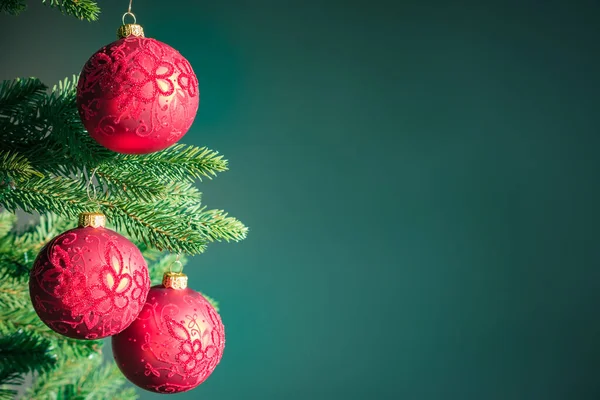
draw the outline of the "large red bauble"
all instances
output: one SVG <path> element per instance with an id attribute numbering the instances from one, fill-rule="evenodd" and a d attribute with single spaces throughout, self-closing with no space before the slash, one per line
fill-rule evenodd
<path id="1" fill-rule="evenodd" d="M 75 228 L 59 235 L 50 241 L 41 251 L 35 261 L 31 273 L 29 284 L 31 300 L 35 310 L 42 321 L 53 330 L 65 336 L 78 339 L 98 339 L 117 334 L 128 326 L 137 316 L 141 310 L 150 286 L 150 282 L 146 263 L 139 249 L 125 237 L 111 230 L 101 227 L 88 226 Z"/>
<path id="2" fill-rule="evenodd" d="M 175 143 L 188 131 L 194 120 L 199 104 L 198 80 L 189 62 L 176 50 L 162 42 L 149 38 L 130 36 L 118 40 L 102 48 L 93 55 L 83 67 L 77 89 L 77 103 L 82 122 L 89 133 L 98 143 L 111 150 L 122 153 L 135 154 L 151 153 L 165 148 Z"/>
<path id="3" fill-rule="evenodd" d="M 221 359 L 224 348 L 224 327 L 218 314 L 208 301 L 199 293 L 187 288 L 178 290 L 160 285 L 151 288 L 142 311 L 136 320 L 125 330 L 112 338 L 113 355 L 117 364 L 123 373 L 132 383 L 146 390 L 161 393 L 176 393 L 191 390 L 207 379 Z"/>

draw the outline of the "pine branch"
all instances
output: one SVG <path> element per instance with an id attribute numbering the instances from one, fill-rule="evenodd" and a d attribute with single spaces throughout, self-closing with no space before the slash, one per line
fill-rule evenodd
<path id="1" fill-rule="evenodd" d="M 109 193 L 110 197 L 128 200 L 138 202 L 144 202 L 149 203 L 168 200 L 175 205 L 190 205 L 200 202 L 201 198 L 201 193 L 190 183 L 166 182 L 151 175 L 146 175 L 129 171 L 118 171 L 111 163 L 106 163 L 98 166 L 95 173 L 95 176 L 99 186 L 97 192 Z"/>
<path id="2" fill-rule="evenodd" d="M 66 387 L 76 384 L 80 379 L 84 379 L 100 366 L 102 361 L 101 355 L 97 354 L 91 354 L 88 358 L 84 358 L 75 360 L 62 357 L 59 362 L 53 370 L 39 375 L 32 385 L 27 391 L 26 398 L 33 400 L 44 400 L 53 398 L 57 398 L 59 393 L 64 391 Z M 65 398 L 69 398 L 72 396 L 60 396 Z"/>
<path id="3" fill-rule="evenodd" d="M 17 390 L 13 389 L 11 389 L 7 386 L 0 385 L 0 400 L 13 400 L 17 394 Z M 20 385 L 22 382 L 22 378 L 21 380 L 17 380 L 17 381 L 13 380 L 13 385 Z"/>
<path id="4" fill-rule="evenodd" d="M 68 397 L 69 400 L 96 400 L 113 399 L 120 394 L 120 398 L 137 399 L 135 392 L 130 391 L 126 393 L 127 397 L 123 396 L 122 386 L 127 382 L 125 378 L 118 368 L 115 363 L 108 363 L 101 367 L 96 367 L 87 374 L 82 375 L 75 384 L 68 388 L 66 392 L 70 394 Z"/>
<path id="5" fill-rule="evenodd" d="M 215 151 L 210 150 L 205 147 L 201 148 L 182 144 L 176 144 L 162 151 L 145 155 L 120 155 L 115 158 L 115 168 L 120 169 L 139 174 L 140 173 L 150 175 L 161 181 L 192 182 L 196 179 L 208 178 L 211 179 L 219 172 L 227 171 L 227 161 Z"/>
<path id="6" fill-rule="evenodd" d="M 17 390 L 11 388 L 6 385 L 17 386 L 23 384 L 23 379 L 21 374 L 14 372 L 9 368 L 7 369 L 0 369 L 0 400 L 13 400 L 17 394 Z"/>
<path id="7" fill-rule="evenodd" d="M 52 353 L 52 344 L 48 341 L 34 336 L 33 334 L 17 331 L 10 335 L 6 336 L 0 336 L 0 370 L 4 369 L 13 371 L 20 374 L 32 372 L 38 372 L 42 373 L 49 370 L 55 366 L 57 359 L 57 355 Z"/>
<path id="8" fill-rule="evenodd" d="M 16 247 L 14 243 L 15 237 L 14 233 L 10 233 L 0 238 L 0 287 L 7 284 L 12 284 L 23 283 L 29 275 L 30 268 L 33 260 L 28 259 L 26 250 Z M 2 305 L 2 295 L 0 292 L 0 305 Z"/>
<path id="9" fill-rule="evenodd" d="M 66 78 L 53 87 L 52 91 L 45 101 L 40 112 L 40 118 L 45 120 L 52 133 L 47 139 L 59 145 L 63 152 L 63 156 L 69 161 L 63 160 L 63 164 L 78 166 L 91 166 L 108 159 L 115 158 L 117 154 L 102 147 L 90 136 L 82 125 L 76 102 L 78 76 L 74 76 L 70 79 Z M 68 168 L 64 173 L 77 172 L 77 169 Z"/>
<path id="10" fill-rule="evenodd" d="M 74 228 L 76 224 L 74 220 L 62 217 L 52 213 L 40 215 L 39 220 L 34 224 L 29 225 L 23 232 L 14 235 L 13 246 L 18 249 L 20 254 L 29 253 L 34 257 L 41 249 L 45 245 L 56 236 L 70 229 Z"/>
<path id="11" fill-rule="evenodd" d="M 202 209 L 195 213 L 191 223 L 193 227 L 202 233 L 203 237 L 207 238 L 211 241 L 220 240 L 222 239 L 228 241 L 240 241 L 246 238 L 248 230 L 248 228 L 235 218 L 229 216 L 222 210 L 206 210 Z"/>
<path id="12" fill-rule="evenodd" d="M 22 308 L 24 307 L 29 308 L 30 306 L 30 301 L 28 288 L 24 279 L 14 279 L 14 277 L 9 274 L 3 274 L 2 278 L 0 281 L 0 307 L 6 310 Z"/>
<path id="13" fill-rule="evenodd" d="M 174 252 L 185 252 L 189 254 L 201 254 L 205 249 L 207 241 L 198 230 L 194 230 L 189 221 L 189 217 L 183 214 L 178 207 L 166 200 L 151 204 L 143 203 L 138 204 L 122 201 L 112 203 L 104 202 L 102 210 L 118 231 L 126 232 L 130 235 L 160 250 L 166 250 Z"/>
<path id="14" fill-rule="evenodd" d="M 9 284 L 7 290 L 12 290 L 12 285 L 26 281 L 35 258 L 43 246 L 54 237 L 75 226 L 74 221 L 59 217 L 53 214 L 40 215 L 38 224 L 29 226 L 26 230 L 21 233 L 10 233 L 4 236 L 0 237 L 0 279 L 4 280 L 0 282 L 0 306 L 3 302 L 3 285 Z M 14 278 L 7 281 L 6 278 Z"/>
<path id="15" fill-rule="evenodd" d="M 88 134 L 81 123 L 76 104 L 76 94 L 77 76 L 66 79 L 55 85 L 50 93 L 36 92 L 29 102 L 24 101 L 16 102 L 21 105 L 5 118 L 0 118 L 0 143 L 4 149 L 18 153 L 29 159 L 34 168 L 42 172 L 50 172 L 65 176 L 76 174 L 87 166 L 92 166 L 117 155 L 97 144 Z M 17 80 L 3 82 L 8 105 L 14 103 L 13 98 L 18 98 L 20 93 L 30 88 L 25 84 L 19 85 Z M 34 82 L 28 85 L 33 86 Z"/>
<path id="16" fill-rule="evenodd" d="M 6 188 L 0 192 L 0 204 L 10 211 L 21 208 L 27 212 L 37 211 L 57 213 L 73 219 L 80 213 L 98 208 L 105 213 L 117 230 L 126 232 L 130 235 L 162 250 L 192 254 L 198 254 L 204 252 L 207 242 L 221 239 L 238 241 L 245 237 L 247 230 L 240 222 L 219 210 L 200 211 L 199 205 L 183 211 L 180 206 L 168 199 L 152 203 L 134 203 L 125 200 L 111 201 L 103 199 L 97 204 L 89 200 L 83 184 L 63 177 L 55 177 L 51 179 L 33 178 L 23 183 L 18 182 L 14 188 Z"/>
<path id="17" fill-rule="evenodd" d="M 0 211 L 0 238 L 4 238 L 13 228 L 15 223 L 16 223 L 16 216 L 13 214 L 6 211 L 2 211 L 1 213 Z"/>
<path id="18" fill-rule="evenodd" d="M 102 341 L 88 340 L 82 341 L 69 338 L 62 336 L 51 330 L 41 321 L 31 306 L 30 301 L 28 307 L 23 307 L 16 309 L 0 309 L 0 335 L 9 335 L 16 331 L 29 333 L 40 340 L 48 340 L 56 350 L 57 354 L 61 354 L 61 357 L 72 359 L 83 358 L 99 353 L 102 346 Z M 29 291 L 24 291 L 27 295 Z"/>
<path id="19" fill-rule="evenodd" d="M 26 180 L 15 181 L 13 187 L 9 186 L 0 187 L 0 205 L 4 207 L 9 211 L 14 212 L 19 208 L 29 213 L 37 212 L 46 213 L 54 213 L 71 218 L 76 218 L 79 213 L 89 211 L 94 209 L 92 202 L 86 199 L 87 194 L 84 185 L 80 182 L 67 178 L 57 176 L 49 178 L 42 178 L 36 177 Z"/>
<path id="20" fill-rule="evenodd" d="M 43 101 L 45 97 L 47 87 L 38 78 L 19 78 L 12 80 L 5 80 L 0 83 L 0 120 L 18 118 L 23 119 L 35 114 L 35 110 L 39 106 L 39 102 Z M 4 1 L 0 4 L 0 8 L 8 2 Z"/>
<path id="21" fill-rule="evenodd" d="M 6 13 L 12 15 L 18 15 L 22 12 L 27 8 L 25 0 L 0 0 L 0 12 Z"/>
<path id="22" fill-rule="evenodd" d="M 51 7 L 56 8 L 64 14 L 73 16 L 82 20 L 94 21 L 98 20 L 98 16 L 100 12 L 100 9 L 97 2 L 89 0 L 42 0 L 43 3 Z"/>
<path id="23" fill-rule="evenodd" d="M 0 184 L 11 186 L 16 178 L 26 179 L 35 176 L 41 178 L 45 176 L 33 168 L 28 160 L 23 156 L 16 153 L 4 151 L 0 150 Z"/>

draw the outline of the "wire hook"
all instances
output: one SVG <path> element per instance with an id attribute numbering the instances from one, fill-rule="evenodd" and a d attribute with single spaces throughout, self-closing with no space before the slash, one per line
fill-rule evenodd
<path id="1" fill-rule="evenodd" d="M 181 253 L 178 253 L 174 262 L 169 265 L 169 272 L 171 273 L 173 272 L 172 269 L 174 265 L 178 265 L 180 267 L 180 271 L 177 273 L 182 273 L 183 269 L 183 264 L 180 260 Z"/>
<path id="2" fill-rule="evenodd" d="M 132 8 L 132 0 L 129 0 L 128 12 L 124 13 L 122 17 L 122 22 L 124 26 L 125 24 L 125 17 L 128 15 L 132 17 L 133 19 L 133 24 L 136 24 L 136 18 L 134 14 L 133 14 L 131 10 Z"/>
<path id="3" fill-rule="evenodd" d="M 96 173 L 98 167 L 96 167 L 92 172 L 92 173 L 88 180 L 86 187 L 86 192 L 89 200 L 93 202 L 97 201 L 97 193 L 96 186 L 91 184 L 93 183 L 92 182 Z M 93 192 L 93 198 L 91 197 L 90 192 L 90 186 L 92 186 Z"/>

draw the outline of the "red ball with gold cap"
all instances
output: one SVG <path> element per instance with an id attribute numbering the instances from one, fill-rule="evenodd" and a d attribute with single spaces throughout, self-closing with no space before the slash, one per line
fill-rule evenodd
<path id="1" fill-rule="evenodd" d="M 146 262 L 138 248 L 125 237 L 105 227 L 105 216 L 99 213 L 82 213 L 79 218 L 79 226 L 63 233 L 52 239 L 40 252 L 35 261 L 31 271 L 29 285 L 31 301 L 36 312 L 42 321 L 53 330 L 65 336 L 77 339 L 98 339 L 117 334 L 128 326 L 136 318 L 145 302 L 150 285 L 150 281 Z"/>
<path id="2" fill-rule="evenodd" d="M 190 390 L 198 386 L 209 377 L 221 359 L 225 345 L 224 329 L 220 316 L 210 303 L 199 293 L 187 287 L 187 276 L 181 273 L 167 272 L 164 276 L 162 285 L 155 286 L 150 289 L 146 303 L 137 319 L 124 331 L 112 337 L 113 355 L 118 366 L 126 377 L 134 384 L 146 390 L 161 393 L 176 393 Z"/>
<path id="3" fill-rule="evenodd" d="M 177 142 L 190 128 L 196 115 L 199 103 L 198 80 L 189 62 L 176 50 L 170 46 L 154 39 L 145 37 L 142 27 L 136 24 L 134 15 L 129 12 L 124 15 L 123 24 L 118 31 L 118 40 L 103 47 L 90 57 L 81 72 L 77 90 L 77 103 L 81 120 L 91 136 L 101 145 L 116 152 L 131 154 L 143 154 L 161 150 Z M 128 14 L 134 18 L 134 24 L 125 24 L 125 18 Z"/>

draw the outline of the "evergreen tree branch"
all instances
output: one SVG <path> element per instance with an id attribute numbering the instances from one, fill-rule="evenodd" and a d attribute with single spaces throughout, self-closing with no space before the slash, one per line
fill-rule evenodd
<path id="1" fill-rule="evenodd" d="M 82 212 L 93 210 L 95 206 L 86 197 L 86 191 L 84 185 L 80 182 L 67 178 L 58 176 L 47 178 L 42 178 L 36 177 L 26 180 L 21 180 L 14 182 L 12 187 L 7 185 L 0 187 L 0 204 L 9 211 L 14 212 L 19 208 L 29 213 L 37 212 L 46 213 L 54 213 L 74 219 Z"/>
<path id="2" fill-rule="evenodd" d="M 15 279 L 9 276 L 3 276 L 0 282 L 0 307 L 6 310 L 21 308 L 25 307 L 30 308 L 30 301 L 28 293 L 28 288 L 26 284 L 23 280 Z"/>
<path id="3" fill-rule="evenodd" d="M 61 358 L 55 368 L 48 372 L 44 373 L 38 375 L 33 384 L 27 391 L 26 398 L 33 400 L 45 400 L 59 397 L 58 394 L 65 391 L 65 387 L 69 387 L 76 384 L 78 380 L 83 379 L 90 374 L 101 365 L 102 359 L 101 355 L 97 354 L 93 354 L 86 358 L 76 359 Z M 70 398 L 70 396 L 60 396 L 64 398 Z"/>
<path id="4" fill-rule="evenodd" d="M 135 392 L 130 392 L 123 393 L 122 386 L 126 383 L 126 379 L 115 364 L 111 362 L 94 368 L 87 374 L 82 375 L 67 391 L 70 395 L 68 397 L 69 400 L 95 400 L 114 399 L 120 394 L 121 398 L 131 399 L 132 400 L 137 399 Z"/>
<path id="5" fill-rule="evenodd" d="M 75 226 L 74 221 L 59 217 L 53 214 L 47 214 L 41 215 L 37 225 L 33 224 L 24 231 L 20 233 L 10 233 L 0 237 L 0 279 L 0 305 L 2 305 L 3 299 L 3 285 L 9 284 L 7 290 L 11 290 L 13 286 L 27 279 L 34 260 L 36 256 L 44 245 L 57 235 Z"/>
<path id="6" fill-rule="evenodd" d="M 66 15 L 70 15 L 82 20 L 94 21 L 98 20 L 98 16 L 100 12 L 100 8 L 97 3 L 97 2 L 89 0 L 42 0 L 43 3 L 57 9 Z"/>
<path id="7" fill-rule="evenodd" d="M 74 228 L 76 224 L 74 220 L 62 217 L 52 213 L 48 213 L 40 215 L 39 220 L 34 224 L 29 225 L 23 232 L 14 235 L 13 247 L 19 250 L 19 254 L 30 253 L 33 259 L 45 244 L 56 236 L 70 229 Z"/>
<path id="8" fill-rule="evenodd" d="M 205 147 L 198 147 L 181 144 L 176 144 L 166 149 L 155 153 L 143 155 L 120 155 L 115 158 L 115 168 L 119 169 L 123 169 L 132 173 L 150 175 L 161 181 L 173 181 L 178 182 L 182 181 L 192 182 L 196 179 L 206 178 L 211 179 L 219 172 L 228 170 L 227 163 L 218 152 L 210 150 Z"/>
<path id="9" fill-rule="evenodd" d="M 118 231 L 123 231 L 147 244 L 155 247 L 160 250 L 166 250 L 174 252 L 185 252 L 189 254 L 201 254 L 205 249 L 207 241 L 198 230 L 194 230 L 191 226 L 186 215 L 182 215 L 181 210 L 167 200 L 149 204 L 145 203 L 135 204 L 124 201 L 120 201 L 112 203 L 104 202 L 103 211 Z"/>
<path id="10" fill-rule="evenodd" d="M 2 297 L 1 286 L 7 282 L 17 282 L 24 279 L 29 275 L 31 264 L 27 263 L 20 259 L 20 257 L 14 250 L 7 253 L 0 254 L 0 280 L 3 282 L 0 282 L 0 306 L 2 303 Z"/>
<path id="11" fill-rule="evenodd" d="M 0 120 L 18 118 L 22 119 L 30 117 L 34 115 L 39 103 L 45 99 L 47 87 L 38 78 L 19 78 L 12 80 L 5 80 L 0 83 Z M 3 1 L 0 6 L 4 5 L 7 1 Z"/>
<path id="12" fill-rule="evenodd" d="M 0 12 L 6 13 L 14 16 L 18 15 L 22 12 L 27 8 L 25 0 L 0 0 Z"/>
<path id="13" fill-rule="evenodd" d="M 65 173 L 78 172 L 78 167 L 95 165 L 105 160 L 116 158 L 117 154 L 102 147 L 90 136 L 82 125 L 76 102 L 78 76 L 74 76 L 70 79 L 66 78 L 53 87 L 51 92 L 47 97 L 40 112 L 40 119 L 45 121 L 52 134 L 48 136 L 47 140 L 57 144 L 59 149 L 63 150 L 63 155 L 68 161 L 63 160 L 62 164 L 72 165 L 76 167 L 66 169 Z"/>
<path id="14" fill-rule="evenodd" d="M 29 306 L 16 309 L 0 309 L 0 335 L 9 335 L 16 331 L 29 333 L 40 340 L 48 340 L 56 350 L 62 357 L 74 359 L 79 358 L 86 358 L 93 354 L 99 353 L 102 346 L 102 341 L 88 340 L 82 341 L 65 337 L 51 330 L 41 321 L 31 306 L 29 301 Z M 27 295 L 29 291 L 24 291 Z"/>
<path id="15" fill-rule="evenodd" d="M 227 213 L 222 210 L 208 210 L 202 209 L 192 213 L 193 217 L 191 223 L 193 227 L 203 234 L 201 235 L 211 241 L 225 240 L 228 241 L 241 241 L 247 237 L 248 228 L 235 218 L 229 217 Z"/>
<path id="16" fill-rule="evenodd" d="M 5 237 L 13 228 L 15 223 L 16 223 L 16 215 L 6 211 L 2 211 L 1 213 L 0 211 L 0 239 Z"/>
<path id="17" fill-rule="evenodd" d="M 18 373 L 12 370 L 12 368 L 0 368 L 0 400 L 13 400 L 18 391 L 8 386 L 17 386 L 23 384 L 23 377 Z"/>
<path id="18" fill-rule="evenodd" d="M 57 355 L 52 352 L 52 346 L 49 341 L 35 337 L 33 334 L 20 331 L 16 331 L 10 335 L 4 336 L 0 336 L 0 369 L 8 369 L 20 374 L 32 372 L 38 372 L 42 373 L 49 370 L 55 366 L 57 359 Z"/>
<path id="19" fill-rule="evenodd" d="M 125 171 L 116 171 L 114 167 L 109 164 L 100 164 L 96 170 L 95 175 L 98 185 L 97 191 L 101 192 L 108 193 L 110 197 L 123 199 L 138 202 L 144 202 L 149 203 L 169 200 L 174 205 L 188 205 L 199 203 L 201 199 L 201 193 L 191 183 L 165 182 L 151 175 L 147 175 Z"/>
<path id="20" fill-rule="evenodd" d="M 27 179 L 33 176 L 44 178 L 43 174 L 33 168 L 28 160 L 23 156 L 16 153 L 4 151 L 0 150 L 0 182 L 5 185 L 11 185 L 15 179 L 23 178 Z"/>
<path id="21" fill-rule="evenodd" d="M 116 228 L 159 249 L 192 254 L 203 253 L 208 242 L 218 240 L 241 240 L 246 236 L 247 228 L 240 222 L 219 210 L 202 210 L 199 205 L 182 210 L 180 205 L 168 199 L 152 203 L 135 203 L 125 200 L 111 201 L 107 199 L 98 200 L 97 204 L 88 199 L 83 183 L 62 177 L 54 177 L 50 179 L 32 178 L 22 183 L 17 181 L 14 188 L 6 187 L 0 193 L 0 204 L 10 211 L 21 209 L 27 212 L 53 212 L 75 220 L 79 213 L 97 209 L 104 212 Z"/>
<path id="22" fill-rule="evenodd" d="M 81 123 L 76 104 L 76 94 L 77 76 L 65 79 L 55 86 L 49 94 L 36 92 L 29 103 L 23 101 L 19 102 L 21 108 L 18 108 L 11 113 L 6 113 L 6 118 L 0 118 L 0 141 L 3 149 L 19 153 L 29 159 L 34 167 L 43 172 L 49 172 L 66 176 L 76 174 L 88 166 L 96 165 L 104 160 L 115 157 L 116 153 L 110 151 L 97 144 L 87 133 Z M 11 81 L 4 81 L 4 86 L 8 105 L 15 102 L 11 100 L 30 87 L 24 85 L 19 85 Z M 22 105 L 31 103 L 27 108 Z"/>

